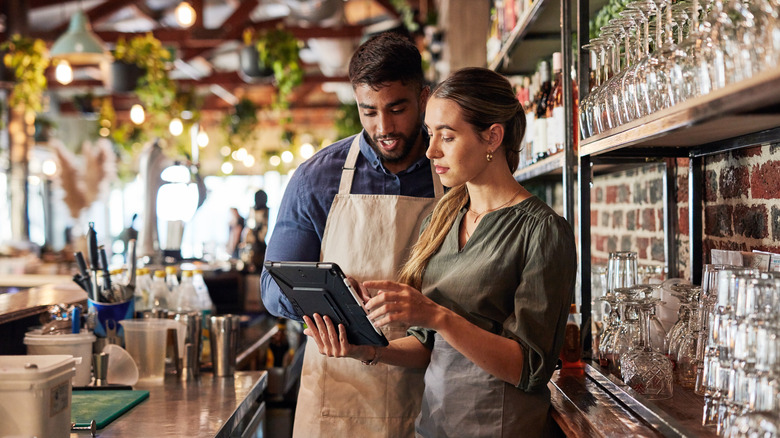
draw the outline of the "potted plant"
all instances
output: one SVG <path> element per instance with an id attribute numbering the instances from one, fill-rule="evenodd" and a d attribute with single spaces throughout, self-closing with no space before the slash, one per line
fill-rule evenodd
<path id="1" fill-rule="evenodd" d="M 112 76 L 117 73 L 120 77 L 112 77 L 112 87 L 120 87 L 118 79 L 125 73 L 131 78 L 140 71 L 141 73 L 133 89 L 137 93 L 148 114 L 164 114 L 173 101 L 176 95 L 175 83 L 168 76 L 168 67 L 172 57 L 171 52 L 162 46 L 161 42 L 154 37 L 152 32 L 126 40 L 121 37 L 117 43 L 114 54 L 116 69 L 112 66 Z M 127 65 L 134 66 L 129 73 L 116 72 L 128 67 Z"/>
<path id="2" fill-rule="evenodd" d="M 284 109 L 290 106 L 287 97 L 294 88 L 303 82 L 303 71 L 300 65 L 299 52 L 300 42 L 294 35 L 280 27 L 272 30 L 265 30 L 256 35 L 255 43 L 259 56 L 259 62 L 265 66 L 270 66 L 273 71 L 274 78 L 277 90 L 277 94 L 274 104 L 275 108 Z"/>
<path id="3" fill-rule="evenodd" d="M 13 73 L 14 83 L 9 103 L 10 108 L 18 108 L 26 112 L 40 112 L 43 108 L 43 94 L 47 87 L 45 72 L 50 63 L 47 53 L 46 44 L 41 40 L 22 36 L 18 34 L 14 34 L 11 39 L 3 43 L 0 47 L 5 53 L 3 57 L 3 64 Z"/>
<path id="4" fill-rule="evenodd" d="M 261 61 L 257 46 L 254 40 L 254 31 L 251 29 L 246 29 L 243 34 L 244 46 L 240 49 L 239 54 L 240 68 L 238 72 L 239 76 L 247 83 L 253 83 L 265 80 L 269 80 L 273 78 L 273 72 L 272 68 Z"/>

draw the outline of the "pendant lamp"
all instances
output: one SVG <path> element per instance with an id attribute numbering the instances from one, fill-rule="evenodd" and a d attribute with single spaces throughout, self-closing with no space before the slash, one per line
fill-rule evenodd
<path id="1" fill-rule="evenodd" d="M 72 17 L 67 31 L 55 41 L 50 51 L 51 57 L 55 59 L 63 59 L 74 65 L 97 64 L 109 58 L 109 53 L 106 49 L 104 44 L 92 30 L 89 22 L 85 14 L 79 10 Z"/>

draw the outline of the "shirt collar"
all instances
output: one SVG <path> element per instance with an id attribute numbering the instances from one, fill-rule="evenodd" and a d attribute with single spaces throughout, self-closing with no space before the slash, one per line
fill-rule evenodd
<path id="1" fill-rule="evenodd" d="M 366 138 L 367 134 L 363 129 L 360 134 L 360 139 L 359 143 L 360 151 L 374 169 L 387 174 L 391 174 L 384 166 L 381 160 L 375 150 L 371 146 Z M 418 169 L 423 166 L 429 166 L 430 164 L 429 159 L 424 155 L 406 169 L 399 173 L 410 173 Z M 420 132 L 426 144 L 428 143 L 428 134 L 424 130 Z"/>

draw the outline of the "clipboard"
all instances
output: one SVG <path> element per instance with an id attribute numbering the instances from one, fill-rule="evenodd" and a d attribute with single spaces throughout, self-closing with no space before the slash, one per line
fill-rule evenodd
<path id="1" fill-rule="evenodd" d="M 345 327 L 349 344 L 360 345 L 388 346 L 388 341 L 369 319 L 360 299 L 337 264 L 324 262 L 265 261 L 264 265 L 266 269 L 279 286 L 292 305 L 296 313 L 301 317 L 305 315 L 310 316 L 315 313 L 329 317 L 336 326 L 342 323 Z"/>

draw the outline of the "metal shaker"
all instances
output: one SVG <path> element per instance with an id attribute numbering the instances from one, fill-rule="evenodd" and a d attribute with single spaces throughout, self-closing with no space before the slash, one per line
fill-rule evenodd
<path id="1" fill-rule="evenodd" d="M 228 315 L 211 316 L 209 319 L 209 324 L 211 348 L 211 354 L 214 374 L 217 376 L 232 376 L 235 371 L 237 350 L 238 346 L 239 324 L 239 315 Z"/>

